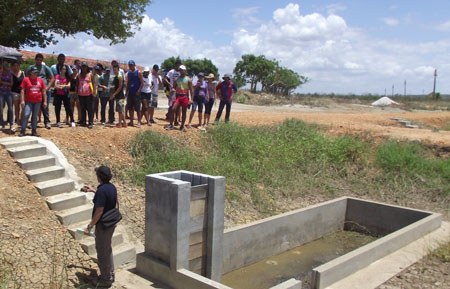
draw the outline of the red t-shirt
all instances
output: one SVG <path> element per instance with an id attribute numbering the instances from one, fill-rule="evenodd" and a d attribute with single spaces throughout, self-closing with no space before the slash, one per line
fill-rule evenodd
<path id="1" fill-rule="evenodd" d="M 25 97 L 25 101 L 28 102 L 34 103 L 38 103 L 42 102 L 42 89 L 45 89 L 45 85 L 43 80 L 39 77 L 32 79 L 28 77 L 25 77 L 21 84 L 21 87 L 24 91 Z"/>

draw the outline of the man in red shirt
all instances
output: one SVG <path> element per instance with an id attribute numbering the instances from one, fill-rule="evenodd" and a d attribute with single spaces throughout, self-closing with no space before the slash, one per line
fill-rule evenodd
<path id="1" fill-rule="evenodd" d="M 32 117 L 31 123 L 32 129 L 32 136 L 40 137 L 37 133 L 37 119 L 41 103 L 44 108 L 48 107 L 47 106 L 47 93 L 46 86 L 43 80 L 39 76 L 38 78 L 39 70 L 36 68 L 32 68 L 30 76 L 24 78 L 21 85 L 21 96 L 20 103 L 22 108 L 24 112 L 24 116 L 22 120 L 21 130 L 19 136 L 21 137 L 25 135 L 25 131 L 27 126 L 30 115 L 31 113 Z"/>
<path id="2" fill-rule="evenodd" d="M 224 81 L 218 84 L 216 88 L 217 93 L 220 100 L 219 107 L 216 115 L 215 122 L 217 124 L 221 117 L 224 107 L 226 108 L 225 122 L 229 122 L 230 118 L 231 107 L 233 98 L 233 93 L 237 93 L 237 88 L 235 84 L 231 81 L 232 77 L 231 74 L 225 74 L 223 78 Z"/>

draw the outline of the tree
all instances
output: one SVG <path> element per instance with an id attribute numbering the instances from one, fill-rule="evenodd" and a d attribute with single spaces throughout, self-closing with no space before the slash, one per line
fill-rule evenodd
<path id="1" fill-rule="evenodd" d="M 247 83 L 250 84 L 250 90 L 256 93 L 258 84 L 261 83 L 261 90 L 278 94 L 288 95 L 299 86 L 309 81 L 308 78 L 300 75 L 291 69 L 280 67 L 278 61 L 266 59 L 264 55 L 257 56 L 250 54 L 242 55 L 242 59 L 238 61 L 233 71 L 235 75 L 235 80 L 239 87 L 243 86 Z"/>
<path id="2" fill-rule="evenodd" d="M 275 61 L 266 59 L 264 55 L 257 56 L 250 54 L 246 54 L 248 55 L 243 55 L 241 60 L 237 63 L 233 71 L 237 80 L 244 80 L 250 84 L 250 89 L 252 92 L 256 92 L 258 83 L 262 82 L 268 74 L 269 74 L 277 67 L 278 63 Z"/>
<path id="3" fill-rule="evenodd" d="M 218 72 L 218 68 L 213 64 L 211 60 L 205 58 L 203 59 L 190 59 L 190 58 L 183 60 L 179 57 L 172 57 L 165 59 L 161 65 L 162 70 L 171 70 L 175 65 L 175 61 L 180 60 L 186 66 L 187 70 L 187 74 L 191 76 L 196 75 L 200 72 L 202 72 L 206 75 L 213 73 L 218 79 L 219 75 Z"/>
<path id="4" fill-rule="evenodd" d="M 86 0 L 44 1 L 8 0 L 1 0 L 0 5 L 0 42 L 3 45 L 18 48 L 25 46 L 36 46 L 45 47 L 50 44 L 56 43 L 55 33 L 64 37 L 82 32 L 92 35 L 99 39 L 110 39 L 112 44 L 123 42 L 133 35 L 132 28 L 137 26 L 141 23 L 146 6 L 152 1 L 148 0 L 98 0 L 94 1 Z"/>

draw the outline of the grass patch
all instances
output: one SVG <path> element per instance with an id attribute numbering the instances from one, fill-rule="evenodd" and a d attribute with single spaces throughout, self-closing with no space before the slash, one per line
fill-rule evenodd
<path id="1" fill-rule="evenodd" d="M 376 164 L 383 169 L 383 171 L 391 182 L 402 179 L 402 183 L 409 182 L 411 187 L 413 184 L 422 183 L 422 187 L 427 187 L 431 189 L 434 187 L 441 189 L 448 194 L 450 191 L 450 159 L 442 159 L 434 157 L 433 151 L 417 142 L 405 142 L 387 141 L 378 147 L 376 155 Z"/>
<path id="2" fill-rule="evenodd" d="M 172 137 L 151 131 L 142 132 L 130 142 L 129 150 L 135 161 L 135 165 L 126 171 L 127 176 L 136 184 L 142 186 L 144 175 L 181 169 L 213 175 L 222 175 L 227 177 L 226 199 L 231 202 L 238 203 L 242 201 L 242 195 L 247 195 L 259 212 L 266 216 L 277 210 L 276 203 L 279 198 L 296 198 L 310 194 L 319 195 L 329 198 L 342 195 L 346 192 L 370 195 L 391 196 L 395 199 L 402 198 L 413 193 L 444 196 L 450 192 L 450 160 L 436 157 L 432 149 L 415 142 L 403 142 L 387 141 L 376 148 L 367 136 L 362 139 L 350 136 L 329 137 L 324 134 L 319 126 L 305 123 L 299 120 L 287 120 L 281 124 L 250 127 L 232 123 L 218 125 L 201 135 L 201 142 L 195 149 L 176 141 Z"/>
<path id="3" fill-rule="evenodd" d="M 361 166 L 365 161 L 368 149 L 367 144 L 349 136 L 330 138 L 323 135 L 319 127 L 296 120 L 288 120 L 279 125 L 268 126 L 248 127 L 233 123 L 218 125 L 202 136 L 201 148 L 196 149 L 204 153 L 194 153 L 176 142 L 168 136 L 149 131 L 141 133 L 131 142 L 129 147 L 131 155 L 136 159 L 136 166 L 128 170 L 127 174 L 134 183 L 142 185 L 145 174 L 183 169 L 205 173 L 212 175 L 223 175 L 227 177 L 227 183 L 232 184 L 234 189 L 227 193 L 227 197 L 230 201 L 239 200 L 239 193 L 248 193 L 251 197 L 253 204 L 261 210 L 267 212 L 272 211 L 272 203 L 277 194 L 288 195 L 308 192 L 298 188 L 299 176 L 308 179 L 311 175 L 328 174 L 334 175 L 345 174 L 346 168 L 355 164 Z"/>
<path id="4" fill-rule="evenodd" d="M 450 242 L 441 246 L 430 254 L 435 257 L 442 262 L 448 263 L 449 261 L 450 263 Z"/>

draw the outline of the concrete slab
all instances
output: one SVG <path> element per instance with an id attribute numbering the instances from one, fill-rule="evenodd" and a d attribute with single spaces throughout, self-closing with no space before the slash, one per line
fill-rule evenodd
<path id="1" fill-rule="evenodd" d="M 427 255 L 433 250 L 439 247 L 439 245 L 450 241 L 450 222 L 443 222 L 439 229 L 432 232 L 385 257 L 378 260 L 367 267 L 333 284 L 326 288 L 333 289 L 337 289 L 360 288 L 362 283 L 366 289 L 376 288 L 391 278 L 415 263 Z"/>

